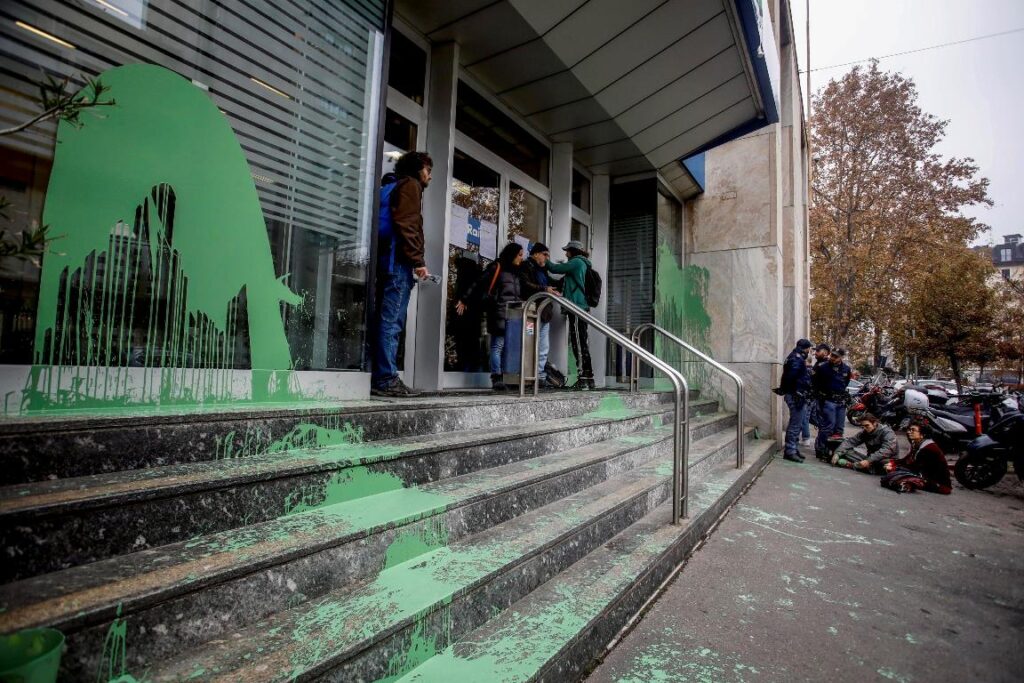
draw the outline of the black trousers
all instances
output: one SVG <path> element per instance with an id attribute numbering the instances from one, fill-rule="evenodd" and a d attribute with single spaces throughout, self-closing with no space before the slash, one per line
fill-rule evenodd
<path id="1" fill-rule="evenodd" d="M 594 377 L 588 339 L 588 326 L 586 322 L 571 314 L 567 314 L 568 333 L 571 349 L 576 363 L 578 378 L 585 379 L 590 379 Z"/>

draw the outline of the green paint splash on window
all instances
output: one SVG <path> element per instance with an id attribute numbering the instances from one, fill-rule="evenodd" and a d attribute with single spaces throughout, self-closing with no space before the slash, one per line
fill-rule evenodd
<path id="1" fill-rule="evenodd" d="M 290 394 L 292 364 L 281 316 L 281 303 L 298 304 L 301 300 L 276 276 L 265 221 L 247 161 L 229 123 L 206 93 L 172 71 L 154 65 L 136 64 L 112 68 L 99 76 L 117 104 L 77 126 L 62 121 L 58 127 L 54 162 L 42 219 L 61 240 L 43 260 L 34 359 L 21 410 L 113 407 L 144 403 L 188 403 L 237 399 L 231 370 L 247 352 L 252 373 L 250 400 L 285 400 Z"/>

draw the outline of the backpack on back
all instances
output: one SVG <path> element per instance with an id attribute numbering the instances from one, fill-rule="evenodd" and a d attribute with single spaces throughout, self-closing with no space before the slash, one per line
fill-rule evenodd
<path id="1" fill-rule="evenodd" d="M 593 308 L 598 306 L 600 302 L 602 292 L 603 284 L 601 276 L 593 267 L 588 265 L 584 277 L 584 292 L 585 298 L 589 307 Z"/>
<path id="2" fill-rule="evenodd" d="M 393 268 L 396 250 L 396 243 L 391 205 L 393 193 L 398 184 L 398 179 L 383 185 L 379 190 L 380 196 L 378 238 L 378 262 L 383 272 L 390 273 Z"/>

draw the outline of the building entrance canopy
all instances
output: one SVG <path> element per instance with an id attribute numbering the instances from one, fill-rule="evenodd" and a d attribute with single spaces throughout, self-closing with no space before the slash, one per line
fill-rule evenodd
<path id="1" fill-rule="evenodd" d="M 777 120 L 778 67 L 774 36 L 761 0 L 575 0 L 556 2 L 545 0 L 397 0 L 396 13 L 434 42 L 458 42 L 460 67 L 498 96 L 500 101 L 553 141 L 572 143 L 575 160 L 596 174 L 622 175 L 658 169 L 683 197 L 701 191 L 680 160 Z"/>

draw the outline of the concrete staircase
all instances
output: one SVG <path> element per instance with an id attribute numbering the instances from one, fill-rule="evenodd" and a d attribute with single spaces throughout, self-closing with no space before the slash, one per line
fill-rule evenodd
<path id="1" fill-rule="evenodd" d="M 0 425 L 0 529 L 5 555 L 0 571 L 0 633 L 51 625 L 68 636 L 62 671 L 67 680 L 106 680 L 126 674 L 148 681 L 409 680 L 570 680 L 581 675 L 766 463 L 775 445 L 748 432 L 746 467 L 735 469 L 735 418 L 711 400 L 691 400 L 690 517 L 682 527 L 670 525 L 671 397 L 663 393 L 549 393 L 536 399 L 488 395 L 352 403 L 330 409 L 293 408 L 10 422 Z"/>

